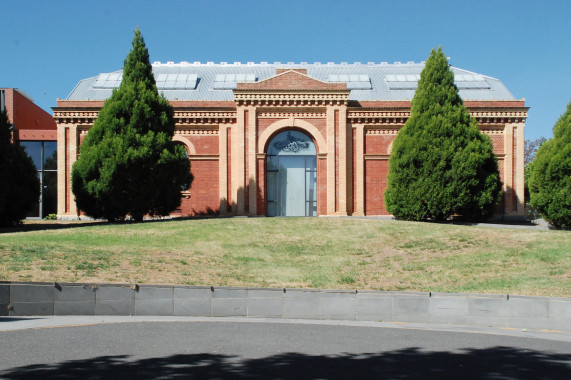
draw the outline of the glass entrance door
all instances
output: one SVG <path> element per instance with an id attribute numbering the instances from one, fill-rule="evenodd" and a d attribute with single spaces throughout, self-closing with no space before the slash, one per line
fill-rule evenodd
<path id="1" fill-rule="evenodd" d="M 307 135 L 297 131 L 287 131 L 277 135 L 270 143 L 267 155 L 267 170 L 266 174 L 267 184 L 267 216 L 317 216 L 317 188 L 316 155 L 315 145 Z"/>

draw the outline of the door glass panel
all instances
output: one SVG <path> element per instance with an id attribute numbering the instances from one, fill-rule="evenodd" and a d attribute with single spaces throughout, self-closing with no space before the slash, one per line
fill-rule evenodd
<path id="1" fill-rule="evenodd" d="M 57 211 L 57 172 L 49 171 L 51 172 L 44 172 L 44 176 L 42 185 L 43 187 L 42 191 L 43 199 L 42 206 L 43 210 L 42 216 L 45 217 L 51 214 L 55 214 Z"/>
<path id="2" fill-rule="evenodd" d="M 313 142 L 306 134 L 296 131 L 285 131 L 273 138 L 269 145 L 266 163 L 266 180 L 267 216 L 317 216 L 317 190 L 316 181 L 317 177 L 316 166 L 316 150 Z"/>

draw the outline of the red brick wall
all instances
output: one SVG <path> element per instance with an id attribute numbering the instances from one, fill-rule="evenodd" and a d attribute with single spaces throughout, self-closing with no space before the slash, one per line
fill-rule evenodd
<path id="1" fill-rule="evenodd" d="M 390 135 L 365 135 L 365 148 L 364 150 L 365 154 L 387 154 L 389 146 L 396 136 Z"/>
<path id="2" fill-rule="evenodd" d="M 193 145 L 196 151 L 196 154 L 206 155 L 215 154 L 219 154 L 219 145 L 218 136 L 212 135 L 197 135 L 193 136 L 189 136 L 188 139 Z"/>
<path id="3" fill-rule="evenodd" d="M 212 160 L 193 160 L 191 155 L 191 171 L 194 176 L 194 179 L 190 189 L 191 195 L 190 199 L 182 199 L 181 210 L 183 216 L 200 214 L 209 212 L 209 209 L 217 212 L 219 211 L 218 184 L 219 180 L 218 175 L 218 161 Z"/>
<path id="4" fill-rule="evenodd" d="M 384 192 L 386 189 L 386 179 L 388 172 L 388 160 L 365 160 L 365 215 L 385 215 L 389 214 L 386 210 L 384 202 Z"/>

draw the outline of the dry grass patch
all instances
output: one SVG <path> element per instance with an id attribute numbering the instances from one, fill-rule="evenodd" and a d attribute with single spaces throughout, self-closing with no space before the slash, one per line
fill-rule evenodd
<path id="1" fill-rule="evenodd" d="M 67 228 L 43 229 L 37 225 L 15 232 L 0 233 L 0 280 L 175 284 L 230 286 L 347 288 L 356 289 L 501 293 L 571 297 L 571 241 L 570 232 L 488 228 L 440 224 L 345 218 L 236 218 L 230 219 L 179 220 L 115 225 L 70 223 Z"/>

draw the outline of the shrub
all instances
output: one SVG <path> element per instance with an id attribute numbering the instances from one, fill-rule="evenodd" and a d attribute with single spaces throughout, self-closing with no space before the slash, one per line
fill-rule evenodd
<path id="1" fill-rule="evenodd" d="M 529 179 L 530 202 L 541 214 L 544 218 L 557 228 L 571 228 L 571 103 L 567 104 L 567 110 L 559 119 L 553 127 L 553 138 L 543 143 L 537 151 L 535 159 L 532 164 L 531 175 Z"/>
<path id="2" fill-rule="evenodd" d="M 0 223 L 0 227 L 10 227 L 20 224 L 21 220 L 25 218 L 27 213 L 38 203 L 40 192 L 40 184 L 38 176 L 38 172 L 32 160 L 20 146 L 11 143 L 10 125 L 8 120 L 6 108 L 0 112 Z"/>

